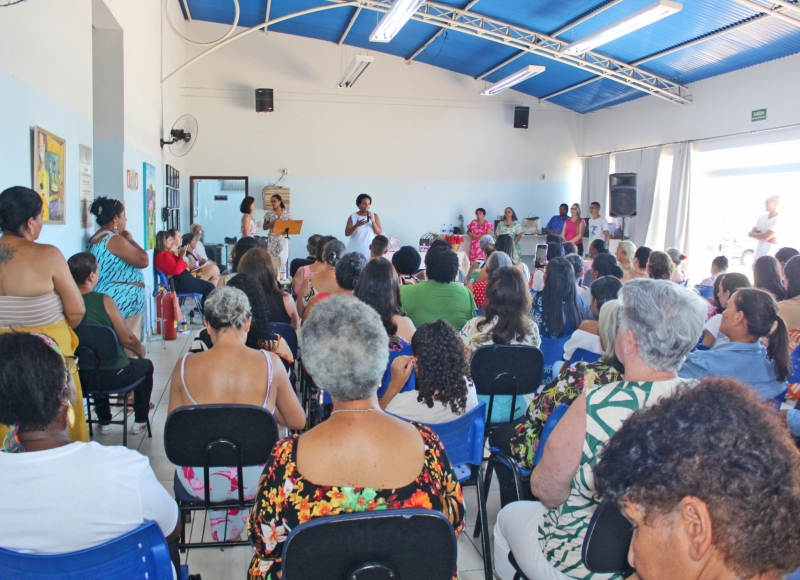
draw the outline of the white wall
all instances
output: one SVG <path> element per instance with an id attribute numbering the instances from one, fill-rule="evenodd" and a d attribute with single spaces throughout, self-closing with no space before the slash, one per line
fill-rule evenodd
<path id="1" fill-rule="evenodd" d="M 284 184 L 292 189 L 292 216 L 305 221 L 302 238 L 313 233 L 334 233 L 342 237 L 347 216 L 355 209 L 355 197 L 362 192 L 369 193 L 388 233 L 400 238 L 403 243 L 416 243 L 423 232 L 444 222 L 457 224 L 456 215 L 463 212 L 468 221 L 477 205 L 486 207 L 491 218 L 509 204 L 520 214 L 552 215 L 560 202 L 579 197 L 578 187 L 572 188 L 576 165 L 580 122 L 577 114 L 553 105 L 541 106 L 533 99 L 511 90 L 491 99 L 478 95 L 484 84 L 468 77 L 419 63 L 409 66 L 400 58 L 379 54 L 352 90 L 335 89 L 342 69 L 359 51 L 327 42 L 279 34 L 256 32 L 219 50 L 187 69 L 184 85 L 169 80 L 168 87 L 180 87 L 188 112 L 196 116 L 200 127 L 198 143 L 186 158 L 189 175 L 249 175 L 250 193 L 259 199 L 265 182 L 274 183 L 284 168 L 291 170 Z M 275 89 L 275 113 L 254 113 L 254 90 L 259 87 Z M 187 34 L 199 41 L 218 37 L 226 30 L 221 26 L 195 22 L 187 26 Z M 513 108 L 517 103 L 531 106 L 530 130 L 513 129 Z M 292 258 L 304 252 L 304 238 L 292 244 Z M 229 225 L 231 235 L 238 235 L 238 221 Z M 187 57 L 196 54 L 197 48 L 189 47 Z"/>
<path id="2" fill-rule="evenodd" d="M 585 115 L 583 119 L 583 138 L 581 154 L 588 155 L 671 142 L 705 138 L 750 131 L 756 131 L 800 123 L 800 110 L 791 96 L 800 94 L 800 53 L 791 56 L 694 83 L 689 87 L 693 93 L 693 104 L 679 106 L 654 97 L 648 97 Z M 766 121 L 751 122 L 751 111 L 767 107 Z"/>

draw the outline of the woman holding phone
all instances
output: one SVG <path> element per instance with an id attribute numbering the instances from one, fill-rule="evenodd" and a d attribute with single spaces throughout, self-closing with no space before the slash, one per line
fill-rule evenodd
<path id="1" fill-rule="evenodd" d="M 360 252 L 368 261 L 372 255 L 369 248 L 372 241 L 376 236 L 383 233 L 379 217 L 378 215 L 370 211 L 372 200 L 369 195 L 363 193 L 357 196 L 356 203 L 359 210 L 351 215 L 348 219 L 344 235 L 350 237 L 347 249 L 348 252 Z"/>

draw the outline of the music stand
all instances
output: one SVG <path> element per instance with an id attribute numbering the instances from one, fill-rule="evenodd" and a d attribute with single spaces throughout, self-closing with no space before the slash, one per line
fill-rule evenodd
<path id="1" fill-rule="evenodd" d="M 277 220 L 273 225 L 272 230 L 274 234 L 281 235 L 285 235 L 288 244 L 290 234 L 291 235 L 297 235 L 301 233 L 301 231 L 303 220 Z M 286 266 L 286 272 L 287 278 L 289 273 L 289 261 L 287 257 Z"/>

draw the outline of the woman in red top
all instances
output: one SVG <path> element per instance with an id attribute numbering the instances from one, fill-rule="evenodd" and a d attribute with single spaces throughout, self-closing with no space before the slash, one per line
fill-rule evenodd
<path id="1" fill-rule="evenodd" d="M 579 204 L 576 203 L 571 206 L 570 212 L 570 216 L 565 222 L 562 234 L 566 242 L 573 242 L 577 247 L 578 255 L 583 256 L 583 244 L 582 242 L 586 225 L 584 220 L 581 217 L 581 209 Z"/>
<path id="2" fill-rule="evenodd" d="M 184 257 L 188 248 L 182 245 L 181 235 L 178 229 L 157 232 L 154 260 L 154 267 L 168 277 L 172 277 L 176 293 L 198 293 L 202 295 L 202 303 L 215 287 L 211 283 L 194 277 L 189 272 Z"/>

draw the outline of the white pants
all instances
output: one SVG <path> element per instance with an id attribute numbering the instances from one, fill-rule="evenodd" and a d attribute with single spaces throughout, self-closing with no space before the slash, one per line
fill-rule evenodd
<path id="1" fill-rule="evenodd" d="M 508 559 L 509 552 L 513 552 L 515 560 L 522 571 L 529 580 L 574 580 L 554 568 L 547 560 L 540 546 L 538 532 L 539 526 L 548 510 L 542 503 L 530 501 L 518 501 L 506 505 L 498 514 L 494 530 L 494 553 L 495 573 L 500 580 L 513 580 L 515 571 Z"/>

